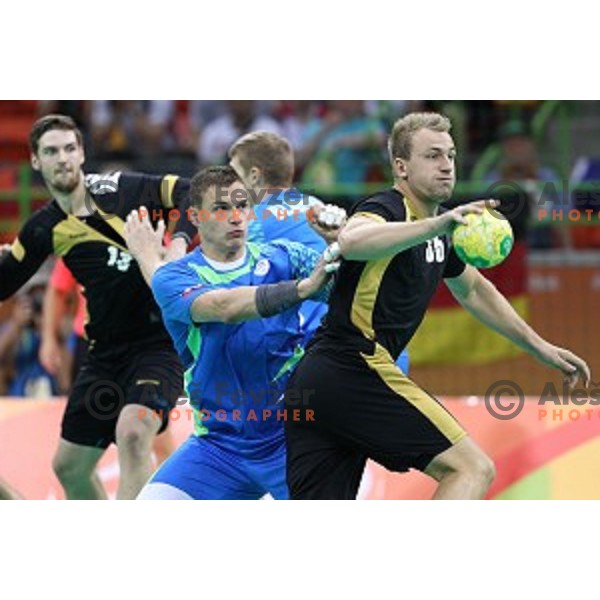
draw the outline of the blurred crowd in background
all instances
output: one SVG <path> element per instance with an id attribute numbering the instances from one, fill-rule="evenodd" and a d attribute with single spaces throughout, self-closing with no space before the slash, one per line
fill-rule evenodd
<path id="1" fill-rule="evenodd" d="M 296 154 L 296 180 L 299 188 L 348 208 L 358 198 L 391 183 L 386 147 L 387 134 L 395 120 L 411 111 L 437 111 L 446 114 L 453 123 L 452 133 L 458 149 L 456 202 L 494 196 L 502 199 L 518 238 L 530 251 L 586 251 L 600 248 L 600 230 L 597 219 L 600 203 L 600 131 L 600 102 L 516 101 L 389 101 L 335 100 L 262 101 L 243 100 L 71 101 L 0 101 L 0 242 L 11 242 L 26 216 L 49 197 L 29 165 L 28 135 L 33 121 L 46 114 L 61 113 L 73 117 L 84 133 L 87 173 L 127 169 L 155 173 L 170 172 L 189 177 L 200 165 L 226 163 L 228 147 L 240 136 L 250 131 L 269 130 L 287 137 Z M 67 368 L 51 377 L 39 363 L 41 301 L 52 265 L 48 265 L 48 271 L 39 275 L 15 299 L 0 307 L 0 395 L 45 396 L 64 392 L 70 384 Z M 74 293 L 68 304 L 71 317 L 75 314 L 78 299 Z M 67 318 L 63 339 L 68 340 L 71 323 Z M 65 361 L 70 361 L 68 347 L 64 344 Z"/>

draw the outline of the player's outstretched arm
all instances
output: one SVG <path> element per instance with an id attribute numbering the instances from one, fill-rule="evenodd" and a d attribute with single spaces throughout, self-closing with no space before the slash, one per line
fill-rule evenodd
<path id="1" fill-rule="evenodd" d="M 221 322 L 231 324 L 259 318 L 267 318 L 283 312 L 297 304 L 318 294 L 328 283 L 332 274 L 338 269 L 339 263 L 334 260 L 338 257 L 329 255 L 320 260 L 310 275 L 300 280 L 284 281 L 274 284 L 267 284 L 255 287 L 243 286 L 233 289 L 220 289 L 207 292 L 199 297 L 193 302 L 191 310 L 192 319 L 196 322 Z"/>
<path id="2" fill-rule="evenodd" d="M 43 235 L 48 232 L 40 222 L 39 217 L 33 216 L 22 228 L 12 245 L 1 245 L 0 250 L 0 302 L 9 298 L 19 290 L 37 271 L 52 251 L 52 241 L 51 234 Z"/>
<path id="3" fill-rule="evenodd" d="M 142 206 L 139 211 L 135 210 L 130 213 L 126 220 L 124 228 L 124 237 L 129 250 L 138 263 L 142 274 L 147 284 L 151 285 L 152 277 L 158 268 L 164 264 L 163 238 L 165 233 L 165 223 L 161 220 L 155 230 L 151 224 L 147 210 Z"/>
<path id="4" fill-rule="evenodd" d="M 571 388 L 575 386 L 580 377 L 585 385 L 589 384 L 591 376 L 589 368 L 585 361 L 568 350 L 551 344 L 536 333 L 516 311 L 492 283 L 471 266 L 467 266 L 464 272 L 458 277 L 445 280 L 448 287 L 459 303 L 478 319 L 492 329 L 506 337 L 546 365 L 560 370 Z"/>
<path id="5" fill-rule="evenodd" d="M 359 261 L 376 260 L 389 257 L 424 242 L 429 239 L 448 233 L 458 224 L 464 223 L 466 215 L 472 213 L 481 214 L 486 205 L 495 206 L 494 201 L 478 201 L 461 206 L 437 216 L 410 223 L 402 222 L 387 222 L 378 220 L 358 214 L 350 219 L 339 235 L 338 240 L 342 255 L 345 259 Z"/>

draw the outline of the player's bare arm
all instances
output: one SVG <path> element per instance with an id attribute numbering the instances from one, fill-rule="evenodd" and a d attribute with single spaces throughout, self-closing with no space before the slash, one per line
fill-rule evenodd
<path id="1" fill-rule="evenodd" d="M 464 272 L 458 277 L 445 280 L 446 284 L 458 302 L 476 318 L 495 331 L 506 337 L 544 364 L 560 370 L 572 389 L 580 378 L 588 385 L 591 377 L 590 370 L 585 361 L 568 350 L 554 345 L 545 340 L 532 329 L 519 315 L 494 285 L 473 267 L 467 266 Z"/>
<path id="2" fill-rule="evenodd" d="M 214 290 L 200 296 L 193 302 L 191 312 L 194 322 L 221 322 L 230 324 L 244 321 L 272 316 L 314 296 L 327 285 L 333 272 L 337 270 L 339 264 L 336 260 L 338 253 L 325 251 L 324 257 L 320 259 L 310 276 L 299 281 L 287 281 L 259 286 L 244 286 L 233 289 Z"/>
<path id="3" fill-rule="evenodd" d="M 348 260 L 377 260 L 391 256 L 417 245 L 437 236 L 449 233 L 456 224 L 464 223 L 464 218 L 468 213 L 481 214 L 490 201 L 476 201 L 456 208 L 440 215 L 409 223 L 405 222 L 386 222 L 376 215 L 364 216 L 359 213 L 351 218 L 340 233 L 338 239 L 343 257 Z"/>

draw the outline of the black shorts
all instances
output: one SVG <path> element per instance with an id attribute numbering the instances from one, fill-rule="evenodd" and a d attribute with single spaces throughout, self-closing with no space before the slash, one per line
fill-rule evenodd
<path id="1" fill-rule="evenodd" d="M 61 435 L 64 440 L 83 446 L 105 448 L 115 441 L 116 425 L 123 406 L 134 404 L 146 407 L 157 413 L 157 418 L 162 420 L 160 432 L 166 430 L 170 411 L 175 405 L 183 390 L 183 367 L 170 342 L 162 338 L 142 342 L 96 345 L 92 345 L 74 383 L 63 418 Z"/>
<path id="2" fill-rule="evenodd" d="M 309 350 L 290 380 L 285 396 L 286 409 L 300 409 L 295 418 L 285 420 L 287 448 L 287 478 L 291 499 L 351 499 L 356 497 L 367 457 L 392 471 L 402 472 L 413 468 L 423 471 L 433 458 L 465 437 L 466 433 L 452 416 L 438 401 L 403 374 L 383 347 L 377 345 L 373 355 L 354 353 L 343 354 L 319 351 L 318 345 Z"/>

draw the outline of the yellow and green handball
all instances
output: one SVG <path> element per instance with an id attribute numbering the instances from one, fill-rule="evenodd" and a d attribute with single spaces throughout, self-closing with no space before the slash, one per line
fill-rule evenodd
<path id="1" fill-rule="evenodd" d="M 457 225 L 453 231 L 452 238 L 454 249 L 463 262 L 481 269 L 494 267 L 504 261 L 511 251 L 514 240 L 513 232 L 510 224 L 506 218 L 497 211 L 486 209 L 481 215 L 475 214 L 470 214 L 465 217 L 467 223 L 463 225 Z"/>

